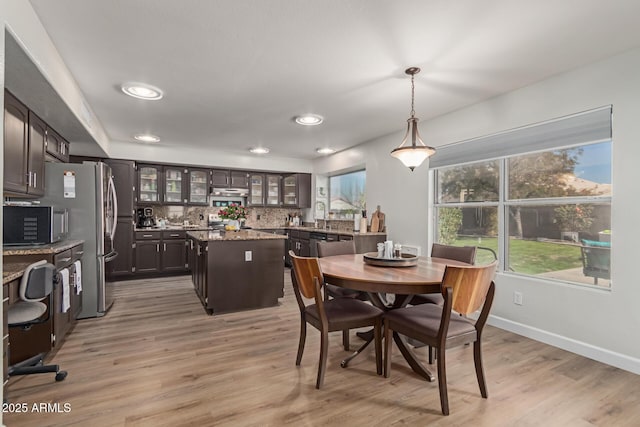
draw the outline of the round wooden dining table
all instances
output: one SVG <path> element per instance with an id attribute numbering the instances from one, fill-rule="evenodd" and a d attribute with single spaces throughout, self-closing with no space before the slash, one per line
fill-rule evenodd
<path id="1" fill-rule="evenodd" d="M 402 267 L 383 267 L 366 264 L 363 259 L 363 254 L 350 254 L 325 257 L 319 259 L 325 282 L 342 287 L 367 292 L 373 304 L 386 311 L 406 306 L 414 294 L 441 293 L 441 283 L 446 265 L 469 265 L 462 262 L 447 259 L 427 257 L 419 257 L 417 265 Z M 434 375 L 422 365 L 403 337 L 394 332 L 393 337 L 404 358 L 415 372 L 429 381 L 434 381 Z M 394 295 L 393 302 L 388 302 L 392 299 L 385 298 L 389 293 Z M 343 362 L 343 367 L 352 358 L 355 354 Z"/>

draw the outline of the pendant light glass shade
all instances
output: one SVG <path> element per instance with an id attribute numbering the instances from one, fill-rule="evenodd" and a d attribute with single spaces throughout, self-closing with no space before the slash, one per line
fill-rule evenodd
<path id="1" fill-rule="evenodd" d="M 418 67 L 413 67 L 406 70 L 405 73 L 411 75 L 412 94 L 411 103 L 411 116 L 407 121 L 407 131 L 401 144 L 399 147 L 391 151 L 391 156 L 397 158 L 407 167 L 412 171 L 423 163 L 424 160 L 436 153 L 435 148 L 426 145 L 420 137 L 417 124 L 419 119 L 415 117 L 414 104 L 414 75 L 421 71 Z M 411 145 L 406 145 L 410 137 L 411 139 Z"/>

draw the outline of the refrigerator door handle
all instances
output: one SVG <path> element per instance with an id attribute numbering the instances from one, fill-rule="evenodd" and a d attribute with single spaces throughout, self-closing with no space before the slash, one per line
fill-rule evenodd
<path id="1" fill-rule="evenodd" d="M 112 227 L 110 235 L 112 241 L 114 241 L 117 224 L 118 209 L 116 192 L 115 191 L 115 185 L 112 176 L 109 176 L 109 183 L 108 187 L 110 194 L 111 202 L 113 206 L 113 210 Z"/>

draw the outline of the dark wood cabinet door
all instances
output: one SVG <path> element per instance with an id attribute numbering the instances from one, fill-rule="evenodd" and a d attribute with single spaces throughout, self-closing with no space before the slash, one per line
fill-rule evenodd
<path id="1" fill-rule="evenodd" d="M 111 168 L 116 191 L 118 206 L 118 217 L 134 217 L 135 213 L 134 206 L 136 201 L 135 196 L 136 177 L 135 162 L 127 160 L 115 160 L 109 159 L 105 161 Z"/>
<path id="2" fill-rule="evenodd" d="M 69 161 L 69 143 L 60 136 L 56 131 L 49 127 L 47 127 L 47 139 L 45 147 L 48 154 L 61 161 L 65 163 Z"/>
<path id="3" fill-rule="evenodd" d="M 212 183 L 213 187 L 220 188 L 224 188 L 229 187 L 230 181 L 230 170 L 223 170 L 215 169 L 211 171 L 212 175 L 211 174 Z"/>
<path id="4" fill-rule="evenodd" d="M 162 188 L 163 182 L 162 178 L 163 170 L 161 166 L 140 164 L 138 167 L 138 183 L 137 187 L 138 195 L 138 204 L 158 204 L 162 203 Z"/>
<path id="5" fill-rule="evenodd" d="M 114 239 L 114 250 L 118 252 L 118 256 L 113 260 L 107 264 L 107 273 L 109 277 L 133 274 L 134 260 L 133 242 L 134 236 L 134 232 L 133 217 L 118 217 L 116 231 Z"/>
<path id="6" fill-rule="evenodd" d="M 162 244 L 162 271 L 184 271 L 187 267 L 187 247 L 184 240 L 174 239 L 176 240 L 164 240 Z"/>
<path id="7" fill-rule="evenodd" d="M 263 206 L 265 202 L 265 174 L 250 174 L 249 179 L 249 194 L 247 202 L 248 206 Z"/>
<path id="8" fill-rule="evenodd" d="M 266 174 L 265 177 L 265 206 L 276 207 L 282 205 L 281 188 L 282 175 Z"/>
<path id="9" fill-rule="evenodd" d="M 9 192 L 26 193 L 29 182 L 28 177 L 28 109 L 19 101 L 5 90 L 4 111 L 4 190 Z"/>
<path id="10" fill-rule="evenodd" d="M 44 195 L 45 185 L 44 177 L 45 173 L 45 154 L 47 134 L 47 124 L 31 112 L 29 112 L 29 133 L 28 170 L 31 175 L 31 182 L 26 193 L 38 196 Z"/>
<path id="11" fill-rule="evenodd" d="M 247 172 L 239 171 L 231 171 L 231 187 L 236 188 L 249 189 L 249 175 Z"/>
<path id="12" fill-rule="evenodd" d="M 188 170 L 178 167 L 174 167 L 164 166 L 164 195 L 163 199 L 165 204 L 181 204 L 186 203 L 186 182 Z"/>
<path id="13" fill-rule="evenodd" d="M 135 263 L 136 273 L 146 273 L 159 272 L 161 267 L 161 250 L 160 246 L 161 244 L 160 240 L 141 241 L 137 239 L 136 243 L 135 254 Z"/>
<path id="14" fill-rule="evenodd" d="M 307 208 L 311 206 L 311 174 L 290 174 L 283 176 L 282 186 L 283 206 L 292 207 Z"/>
<path id="15" fill-rule="evenodd" d="M 203 169 L 195 169 L 189 168 L 187 175 L 187 182 L 188 184 L 187 189 L 188 199 L 187 203 L 191 205 L 202 205 L 207 206 L 208 204 L 209 182 L 210 184 L 209 175 L 209 170 Z"/>

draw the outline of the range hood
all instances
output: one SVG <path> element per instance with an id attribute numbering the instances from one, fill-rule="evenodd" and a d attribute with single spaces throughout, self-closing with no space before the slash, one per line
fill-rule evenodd
<path id="1" fill-rule="evenodd" d="M 215 187 L 211 189 L 210 196 L 234 197 L 247 197 L 249 190 L 245 188 L 215 188 Z"/>

